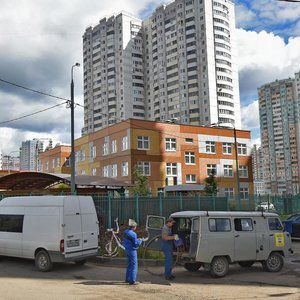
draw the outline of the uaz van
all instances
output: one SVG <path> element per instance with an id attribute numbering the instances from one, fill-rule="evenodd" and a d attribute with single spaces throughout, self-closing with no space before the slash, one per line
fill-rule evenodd
<path id="1" fill-rule="evenodd" d="M 53 262 L 60 262 L 71 261 L 81 264 L 85 263 L 86 259 L 98 255 L 98 244 L 99 226 L 93 199 L 86 196 L 35 196 L 31 197 L 9 197 L 5 198 L 0 201 L 0 256 L 7 256 L 34 259 L 36 267 L 41 271 L 48 271 L 52 268 Z"/>
<path id="2" fill-rule="evenodd" d="M 171 214 L 171 217 L 176 221 L 172 228 L 173 233 L 178 234 L 182 241 L 183 246 L 180 246 L 180 260 L 188 271 L 197 271 L 201 266 L 208 267 L 212 276 L 217 277 L 224 277 L 228 272 L 229 268 L 229 264 L 237 262 L 241 267 L 251 267 L 254 262 L 261 262 L 264 270 L 271 272 L 277 272 L 282 269 L 284 262 L 283 258 L 292 254 L 290 233 L 284 231 L 280 218 L 277 214 L 265 212 L 232 212 L 202 211 L 184 211 Z M 148 216 L 146 226 L 150 236 L 148 246 L 156 250 L 162 246 L 155 243 L 162 243 L 160 238 L 153 238 L 161 236 L 161 230 L 165 222 L 165 218 L 158 216 Z M 178 253 L 179 249 L 176 249 L 174 244 L 174 254 Z"/>

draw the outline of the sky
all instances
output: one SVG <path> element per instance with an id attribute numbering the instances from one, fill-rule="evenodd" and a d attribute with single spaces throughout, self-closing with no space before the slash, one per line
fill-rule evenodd
<path id="1" fill-rule="evenodd" d="M 123 10 L 143 19 L 149 16 L 154 9 L 165 2 L 161 0 L 117 0 L 111 1 L 83 0 L 0 0 L 1 11 L 0 16 L 0 152 L 7 155 L 17 156 L 17 152 L 23 141 L 35 138 L 43 139 L 46 145 L 50 137 L 56 143 L 70 144 L 70 110 L 66 104 L 66 99 L 70 99 L 71 66 L 78 62 L 82 65 L 73 69 L 75 92 L 75 138 L 80 137 L 83 124 L 83 94 L 82 37 L 87 27 L 94 26 L 104 17 L 108 17 Z M 300 3 L 292 3 L 273 0 L 236 0 L 236 22 L 240 94 L 241 100 L 242 129 L 251 130 L 253 143 L 260 143 L 257 87 L 277 79 L 292 78 L 296 72 L 300 72 Z M 30 90 L 41 91 L 43 95 Z M 20 118 L 28 114 L 30 117 Z"/>

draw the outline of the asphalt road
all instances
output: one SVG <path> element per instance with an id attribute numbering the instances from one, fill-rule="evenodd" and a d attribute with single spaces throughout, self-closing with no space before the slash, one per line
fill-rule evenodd
<path id="1" fill-rule="evenodd" d="M 136 286 L 129 286 L 124 283 L 124 276 L 125 270 L 124 265 L 118 265 L 113 261 L 102 264 L 91 262 L 82 267 L 71 263 L 67 264 L 55 264 L 53 272 L 43 273 L 36 270 L 33 261 L 10 258 L 3 258 L 0 262 L 0 300 L 13 300 L 51 300 L 56 299 L 71 300 L 116 299 L 157 299 L 254 299 L 300 299 L 300 242 L 292 242 L 296 254 L 285 260 L 285 265 L 282 271 L 278 273 L 269 273 L 262 270 L 261 264 L 257 263 L 250 268 L 242 268 L 237 265 L 231 265 L 229 273 L 225 278 L 215 279 L 210 277 L 209 272 L 202 269 L 196 272 L 188 272 L 181 267 L 176 267 L 174 271 L 176 278 L 173 282 L 166 281 L 163 277 L 150 274 L 140 265 L 138 279 L 142 283 Z"/>

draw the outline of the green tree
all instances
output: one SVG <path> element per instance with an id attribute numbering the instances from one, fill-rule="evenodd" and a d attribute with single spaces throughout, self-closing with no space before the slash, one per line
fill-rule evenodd
<path id="1" fill-rule="evenodd" d="M 217 185 L 218 187 L 215 176 L 216 175 L 214 170 L 212 170 L 212 171 L 208 177 L 204 180 L 205 184 L 205 186 L 204 190 L 206 195 L 212 196 L 217 194 L 218 190 Z"/>
<path id="2" fill-rule="evenodd" d="M 142 174 L 141 170 L 136 166 L 134 172 L 134 186 L 132 189 L 133 194 L 137 194 L 142 196 L 146 196 L 150 194 L 150 190 L 148 186 L 148 178 Z"/>

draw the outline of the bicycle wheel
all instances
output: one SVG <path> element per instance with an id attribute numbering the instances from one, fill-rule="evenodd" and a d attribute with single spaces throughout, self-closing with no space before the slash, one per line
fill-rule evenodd
<path id="1" fill-rule="evenodd" d="M 143 253 L 142 262 L 143 260 L 143 266 L 146 271 L 153 275 L 159 275 L 159 276 L 164 274 L 164 254 L 162 250 L 162 239 L 160 235 L 153 238 L 148 242 L 147 242 L 144 250 Z"/>
<path id="2" fill-rule="evenodd" d="M 105 248 L 106 252 L 104 255 L 104 256 L 115 257 L 118 253 L 118 245 L 114 237 L 112 236 L 110 240 L 111 241 L 109 241 L 105 244 Z"/>

